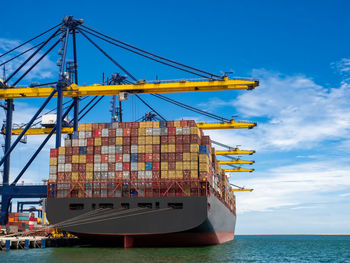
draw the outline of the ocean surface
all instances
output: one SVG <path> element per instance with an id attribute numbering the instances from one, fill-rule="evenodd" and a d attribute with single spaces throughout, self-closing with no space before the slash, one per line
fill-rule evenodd
<path id="1" fill-rule="evenodd" d="M 222 262 L 298 262 L 350 262 L 350 236 L 340 235 L 319 235 L 315 236 L 301 235 L 288 235 L 266 236 L 257 235 L 255 236 L 236 236 L 236 240 L 224 244 L 215 246 L 184 248 L 132 248 L 128 249 L 118 248 L 101 248 L 83 247 L 61 248 L 30 249 L 28 250 L 12 250 L 8 252 L 0 252 L 0 263 L 15 262 L 62 262 L 66 263 L 73 262 L 81 262 L 85 263 L 94 262 L 136 262 L 140 263 L 161 262 L 213 262 L 217 263 Z"/>

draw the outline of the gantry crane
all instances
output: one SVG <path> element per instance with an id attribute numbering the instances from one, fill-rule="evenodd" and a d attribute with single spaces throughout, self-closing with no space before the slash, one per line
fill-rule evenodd
<path id="1" fill-rule="evenodd" d="M 0 83 L 0 99 L 5 99 L 6 124 L 3 130 L 5 138 L 4 156 L 0 159 L 0 165 L 4 165 L 3 183 L 0 187 L 0 193 L 2 197 L 2 202 L 0 218 L 0 224 L 6 223 L 9 206 L 12 198 L 19 198 L 46 197 L 47 189 L 46 185 L 26 186 L 17 186 L 16 184 L 54 133 L 56 136 L 56 148 L 61 146 L 61 133 L 71 133 L 78 130 L 78 121 L 106 95 L 117 95 L 125 99 L 128 95 L 135 95 L 138 99 L 140 94 L 150 94 L 165 100 L 169 99 L 158 93 L 215 91 L 250 90 L 259 85 L 258 80 L 248 79 L 230 79 L 226 76 L 220 76 L 160 56 L 136 47 L 97 31 L 83 24 L 82 20 L 75 19 L 71 16 L 67 16 L 57 25 L 16 47 L 0 55 L 0 58 L 8 54 L 50 32 L 50 36 L 43 41 L 18 55 L 0 64 L 1 66 L 28 52 L 34 50 L 18 68 Z M 91 35 L 108 43 L 157 62 L 200 77 L 204 80 L 196 81 L 183 80 L 172 82 L 149 82 L 137 79 L 91 39 Z M 95 84 L 87 86 L 78 85 L 78 76 L 76 38 L 77 32 L 85 38 L 127 76 L 130 80 L 124 77 L 112 83 Z M 24 87 L 17 87 L 18 84 L 49 53 L 60 44 L 58 65 L 59 69 L 58 81 L 50 83 Z M 10 157 L 13 150 L 25 134 L 48 134 L 41 145 L 36 150 L 12 183 L 9 183 Z M 23 129 L 12 129 L 12 121 L 15 99 L 28 99 L 30 98 L 45 98 L 44 102 Z M 52 128 L 32 128 L 34 123 L 53 97 L 57 97 L 56 110 L 56 125 Z M 249 128 L 256 127 L 256 123 L 246 123 L 220 119 L 220 123 L 199 123 L 198 127 L 206 129 L 225 128 L 223 129 Z M 68 46 L 68 40 L 72 36 L 73 61 L 69 66 L 72 74 L 65 74 L 69 70 L 66 61 Z M 94 96 L 87 105 L 92 104 L 85 112 L 79 111 L 79 99 L 89 96 Z M 73 108 L 74 113 L 71 127 L 63 127 L 63 120 Z M 63 109 L 63 97 L 72 97 L 72 103 Z M 39 52 L 51 42 L 54 42 L 41 56 Z M 18 135 L 15 141 L 11 143 L 12 135 Z M 16 81 L 11 80 L 20 73 Z M 32 63 L 28 67 L 28 62 Z"/>

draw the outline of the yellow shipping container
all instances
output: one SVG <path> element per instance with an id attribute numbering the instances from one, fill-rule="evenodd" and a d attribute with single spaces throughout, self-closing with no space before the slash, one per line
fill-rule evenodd
<path id="1" fill-rule="evenodd" d="M 145 169 L 145 163 L 143 162 L 138 162 L 138 170 L 140 171 L 144 171 Z"/>
<path id="2" fill-rule="evenodd" d="M 200 136 L 200 129 L 197 127 L 190 127 L 190 131 L 191 135 L 196 135 Z"/>
<path id="3" fill-rule="evenodd" d="M 93 130 L 92 125 L 92 123 L 86 123 L 85 130 L 88 131 L 92 131 Z"/>
<path id="4" fill-rule="evenodd" d="M 59 147 L 58 152 L 59 155 L 65 155 L 65 147 Z"/>
<path id="5" fill-rule="evenodd" d="M 74 181 L 78 181 L 78 172 L 72 172 L 72 176 L 71 180 Z"/>
<path id="6" fill-rule="evenodd" d="M 152 144 L 156 145 L 154 144 L 160 144 L 160 136 L 153 136 L 152 140 Z"/>
<path id="7" fill-rule="evenodd" d="M 78 131 L 86 131 L 86 124 L 84 123 L 80 123 L 78 127 Z"/>
<path id="8" fill-rule="evenodd" d="M 94 146 L 101 146 L 101 138 L 99 137 L 95 138 L 94 139 Z"/>
<path id="9" fill-rule="evenodd" d="M 93 180 L 93 172 L 86 172 L 86 180 Z"/>
<path id="10" fill-rule="evenodd" d="M 79 163 L 86 163 L 86 155 L 79 155 Z"/>
<path id="11" fill-rule="evenodd" d="M 145 153 L 145 145 L 138 145 L 138 153 Z"/>
<path id="12" fill-rule="evenodd" d="M 199 154 L 199 162 L 204 163 L 209 163 L 209 159 L 208 155 L 204 153 L 205 154 L 201 153 L 203 154 Z"/>
<path id="13" fill-rule="evenodd" d="M 161 179 L 168 179 L 168 171 L 166 170 L 162 170 L 161 173 Z"/>
<path id="14" fill-rule="evenodd" d="M 162 144 L 161 147 L 161 153 L 168 153 L 168 145 L 166 144 Z"/>
<path id="15" fill-rule="evenodd" d="M 190 170 L 191 168 L 191 162 L 189 161 L 184 161 L 183 164 L 183 170 Z"/>
<path id="16" fill-rule="evenodd" d="M 183 168 L 183 162 L 182 161 L 178 161 L 177 163 L 176 161 L 176 170 L 181 170 L 182 172 Z"/>
<path id="17" fill-rule="evenodd" d="M 123 137 L 116 137 L 116 145 L 122 145 L 123 143 Z"/>
<path id="18" fill-rule="evenodd" d="M 176 177 L 176 171 L 172 170 L 170 171 L 168 171 L 168 179 L 175 179 Z"/>
<path id="19" fill-rule="evenodd" d="M 138 128 L 138 136 L 145 136 L 145 128 L 146 127 L 142 126 L 141 125 L 142 124 L 145 122 L 140 122 L 140 126 L 140 128 Z"/>
<path id="20" fill-rule="evenodd" d="M 176 150 L 175 145 L 176 144 L 168 144 L 168 152 L 171 153 L 175 152 L 175 148 Z"/>
<path id="21" fill-rule="evenodd" d="M 58 158 L 56 157 L 51 157 L 50 160 L 50 165 L 57 165 L 58 163 Z"/>
<path id="22" fill-rule="evenodd" d="M 183 171 L 181 170 L 182 171 L 178 170 L 176 172 L 176 179 L 183 179 Z"/>
<path id="23" fill-rule="evenodd" d="M 191 153 L 183 153 L 183 161 L 190 161 L 191 159 Z"/>
<path id="24" fill-rule="evenodd" d="M 199 172 L 209 172 L 209 165 L 205 163 L 199 163 Z"/>
<path id="25" fill-rule="evenodd" d="M 191 170 L 191 178 L 194 179 L 198 178 L 198 170 Z"/>
<path id="26" fill-rule="evenodd" d="M 181 122 L 179 121 L 174 121 L 174 127 L 181 127 Z"/>
<path id="27" fill-rule="evenodd" d="M 198 153 L 199 151 L 199 145 L 197 144 L 190 144 L 190 152 L 193 153 Z"/>
<path id="28" fill-rule="evenodd" d="M 144 123 L 146 123 L 146 128 L 152 128 L 153 126 L 153 122 L 152 121 L 148 121 Z"/>
<path id="29" fill-rule="evenodd" d="M 146 143 L 146 137 L 144 136 L 139 136 L 138 139 L 138 145 L 145 145 Z"/>
<path id="30" fill-rule="evenodd" d="M 198 170 L 198 162 L 196 161 L 191 161 L 191 170 Z"/>
<path id="31" fill-rule="evenodd" d="M 86 166 L 86 171 L 89 172 L 93 172 L 93 165 L 95 164 L 91 163 L 87 163 Z"/>
<path id="32" fill-rule="evenodd" d="M 145 128 L 146 126 L 145 127 L 145 122 L 140 122 L 139 125 L 140 128 Z M 140 132 L 140 129 L 139 130 Z"/>
<path id="33" fill-rule="evenodd" d="M 72 155 L 72 163 L 79 163 L 79 155 Z"/>
<path id="34" fill-rule="evenodd" d="M 145 145 L 145 153 L 152 153 L 152 145 Z"/>
<path id="35" fill-rule="evenodd" d="M 198 163 L 198 153 L 190 153 L 191 155 L 191 161 L 197 161 Z"/>
<path id="36" fill-rule="evenodd" d="M 163 171 L 167 171 L 168 169 L 168 162 L 161 162 L 161 170 Z"/>
<path id="37" fill-rule="evenodd" d="M 148 145 L 152 144 L 153 140 L 153 137 L 151 136 L 146 136 L 145 139 L 145 144 Z"/>
<path id="38" fill-rule="evenodd" d="M 159 125 L 159 121 L 153 121 L 152 123 L 152 127 L 159 127 L 160 123 Z"/>

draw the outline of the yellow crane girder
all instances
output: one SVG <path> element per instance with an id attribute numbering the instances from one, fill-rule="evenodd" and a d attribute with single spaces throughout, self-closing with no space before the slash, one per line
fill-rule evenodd
<path id="1" fill-rule="evenodd" d="M 255 189 L 249 189 L 241 188 L 243 189 L 237 188 L 239 189 L 232 189 L 232 192 L 239 191 L 249 191 L 251 192 Z"/>
<path id="2" fill-rule="evenodd" d="M 238 148 L 236 148 L 232 150 L 216 150 L 216 155 L 251 155 L 255 153 L 255 151 L 253 150 L 241 150 Z"/>
<path id="3" fill-rule="evenodd" d="M 237 122 L 233 120 L 229 121 L 231 122 L 215 123 L 203 123 L 201 122 L 197 123 L 197 126 L 202 129 L 204 130 L 221 129 L 250 129 L 254 128 L 257 124 L 253 122 Z"/>
<path id="4" fill-rule="evenodd" d="M 240 164 L 252 164 L 256 162 L 254 161 L 247 160 L 235 159 L 237 160 L 225 161 L 219 161 L 219 164 L 222 165 Z"/>
<path id="5" fill-rule="evenodd" d="M 100 85 L 80 86 L 73 84 L 63 89 L 63 96 L 66 97 L 94 96 L 111 95 L 117 95 L 121 92 L 126 92 L 132 94 L 168 93 L 183 92 L 213 91 L 236 90 L 250 90 L 259 85 L 259 81 L 251 80 L 235 79 L 231 80 L 224 76 L 221 80 L 189 81 L 166 82 L 148 83 L 145 81 L 134 84 L 112 85 Z M 10 88 L 0 89 L 0 99 L 32 98 L 39 98 L 48 97 L 54 89 L 54 87 L 27 87 L 25 88 Z"/>
<path id="6" fill-rule="evenodd" d="M 242 168 L 238 167 L 239 168 L 227 169 L 223 169 L 225 173 L 226 172 L 252 172 L 255 170 L 253 169 Z"/>

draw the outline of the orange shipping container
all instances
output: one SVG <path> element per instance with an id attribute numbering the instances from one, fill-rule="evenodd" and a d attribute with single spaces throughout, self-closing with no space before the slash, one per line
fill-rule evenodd
<path id="1" fill-rule="evenodd" d="M 51 157 L 50 160 L 50 165 L 57 165 L 58 161 L 57 157 Z"/>
<path id="2" fill-rule="evenodd" d="M 72 155 L 72 163 L 79 163 L 79 155 Z"/>
<path id="3" fill-rule="evenodd" d="M 116 145 L 122 145 L 123 143 L 123 137 L 116 137 Z"/>

